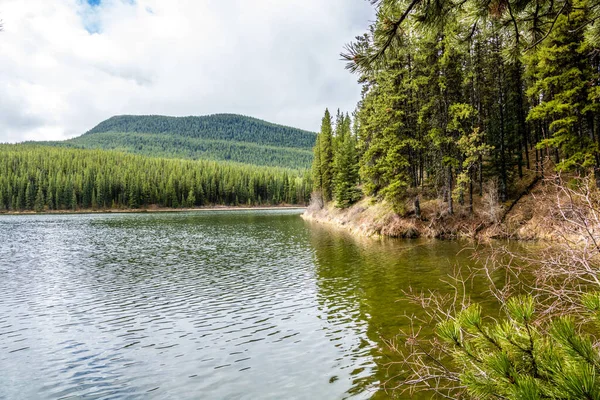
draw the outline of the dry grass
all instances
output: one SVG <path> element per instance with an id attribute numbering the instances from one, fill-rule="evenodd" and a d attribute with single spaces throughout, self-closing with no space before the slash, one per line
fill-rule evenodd
<path id="1" fill-rule="evenodd" d="M 421 218 L 415 218 L 412 201 L 408 200 L 404 208 L 408 211 L 403 215 L 396 214 L 390 203 L 378 201 L 370 197 L 365 198 L 348 209 L 342 210 L 334 207 L 333 203 L 323 204 L 322 208 L 310 206 L 303 216 L 308 220 L 340 226 L 362 236 L 378 236 L 404 238 L 424 237 L 445 239 L 464 238 L 485 240 L 505 238 L 523 240 L 556 240 L 557 227 L 561 222 L 561 217 L 551 218 L 556 209 L 556 203 L 564 194 L 558 193 L 556 186 L 548 180 L 536 182 L 534 174 L 528 174 L 517 190 L 514 198 L 505 204 L 498 203 L 497 186 L 492 181 L 486 184 L 483 197 L 475 194 L 473 204 L 474 212 L 470 215 L 467 204 L 462 205 L 455 203 L 455 212 L 451 216 L 448 212 L 446 203 L 439 198 L 429 199 L 421 199 Z"/>

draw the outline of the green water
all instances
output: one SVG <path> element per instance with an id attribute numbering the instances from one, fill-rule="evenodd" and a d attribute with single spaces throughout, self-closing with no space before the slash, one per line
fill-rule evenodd
<path id="1" fill-rule="evenodd" d="M 102 398 L 213 399 L 325 399 L 390 397 L 381 387 L 397 373 L 397 357 L 384 343 L 408 326 L 410 314 L 423 315 L 419 309 L 406 303 L 403 293 L 407 288 L 449 290 L 443 281 L 455 265 L 472 263 L 458 242 L 417 240 L 413 241 L 356 239 L 344 232 L 301 220 L 298 210 L 140 214 L 0 216 L 0 399 Z M 474 287 L 475 298 L 484 298 Z"/>

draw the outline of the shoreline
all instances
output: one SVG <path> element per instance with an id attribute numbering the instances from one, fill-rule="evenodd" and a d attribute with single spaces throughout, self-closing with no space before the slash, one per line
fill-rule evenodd
<path id="1" fill-rule="evenodd" d="M 442 219 L 433 225 L 430 221 L 417 219 L 413 217 L 402 217 L 387 209 L 386 204 L 378 204 L 373 206 L 351 208 L 347 210 L 339 210 L 330 205 L 318 211 L 307 210 L 301 214 L 301 218 L 309 223 L 323 225 L 336 229 L 344 230 L 354 236 L 379 240 L 384 239 L 426 239 L 449 240 L 510 239 L 524 240 L 502 230 L 498 231 L 498 225 L 490 225 L 485 228 L 491 228 L 494 232 L 481 235 L 478 228 L 482 226 L 481 221 L 465 220 L 459 222 L 454 219 Z"/>
<path id="2" fill-rule="evenodd" d="M 135 209 L 108 209 L 94 210 L 90 209 L 80 210 L 46 210 L 41 212 L 29 211 L 14 211 L 0 212 L 0 217 L 4 215 L 8 216 L 21 215 L 39 215 L 82 214 L 117 214 L 140 213 L 158 213 L 204 211 L 240 211 L 263 210 L 306 210 L 307 206 L 295 205 L 283 205 L 279 206 L 213 206 L 190 208 L 173 208 L 155 207 Z"/>
<path id="3" fill-rule="evenodd" d="M 402 238 L 407 239 L 424 238 L 450 240 L 463 239 L 478 241 L 501 239 L 524 241 L 552 241 L 557 239 L 556 232 L 560 232 L 564 222 L 555 216 L 556 198 L 560 193 L 551 186 L 545 186 L 542 181 L 537 179 L 532 182 L 514 199 L 503 204 L 498 204 L 492 208 L 485 205 L 481 198 L 474 199 L 474 213 L 469 213 L 466 205 L 455 204 L 455 214 L 447 213 L 445 204 L 439 199 L 421 199 L 421 217 L 417 218 L 408 203 L 406 207 L 407 212 L 401 215 L 397 214 L 389 203 L 366 197 L 348 208 L 344 209 L 335 208 L 333 202 L 325 203 L 321 209 L 311 205 L 301 216 L 307 222 L 325 225 L 344 230 L 356 236 L 379 238 Z"/>

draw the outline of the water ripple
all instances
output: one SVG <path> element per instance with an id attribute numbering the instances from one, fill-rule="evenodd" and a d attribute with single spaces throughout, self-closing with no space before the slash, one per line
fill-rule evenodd
<path id="1" fill-rule="evenodd" d="M 373 345 L 366 336 L 367 327 L 353 293 L 343 298 L 325 300 L 320 296 L 309 233 L 294 212 L 238 212 L 229 214 L 214 213 L 115 215 L 12 216 L 0 218 L 0 393 L 0 398 L 94 399 L 183 398 L 342 398 L 348 396 L 369 397 L 369 388 L 354 389 L 356 380 L 372 373 L 375 366 L 370 351 Z"/>

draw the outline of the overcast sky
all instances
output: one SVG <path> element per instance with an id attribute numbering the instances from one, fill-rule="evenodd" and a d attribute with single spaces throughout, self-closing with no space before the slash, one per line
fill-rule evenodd
<path id="1" fill-rule="evenodd" d="M 0 0 L 0 15 L 5 29 L 0 34 L 0 142 L 31 140 L 64 139 L 82 134 L 104 119 L 116 114 L 204 115 L 215 113 L 238 113 L 314 131 L 318 130 L 324 107 L 352 112 L 359 98 L 360 89 L 355 76 L 346 71 L 339 55 L 345 44 L 365 31 L 375 12 L 367 0 Z"/>

